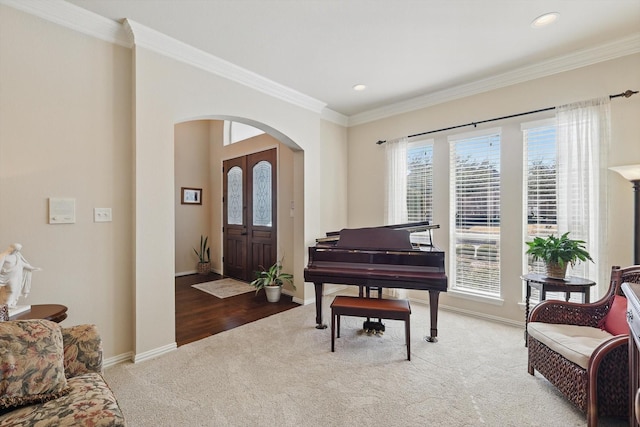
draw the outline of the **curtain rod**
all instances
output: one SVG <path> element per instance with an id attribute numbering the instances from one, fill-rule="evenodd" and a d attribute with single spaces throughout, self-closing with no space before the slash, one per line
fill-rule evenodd
<path id="1" fill-rule="evenodd" d="M 557 107 L 549 107 L 546 108 L 520 113 L 505 116 L 459 125 L 449 127 L 440 129 L 423 132 L 406 136 L 409 138 L 440 132 L 454 129 L 469 126 L 473 126 L 475 127 L 479 124 L 500 120 L 512 118 L 520 116 L 538 113 L 553 110 Z M 628 90 L 618 94 L 608 96 L 611 99 L 621 97 L 629 98 L 633 95 L 638 93 L 638 91 Z M 375 143 L 379 145 L 386 143 L 386 140 L 380 140 Z"/>

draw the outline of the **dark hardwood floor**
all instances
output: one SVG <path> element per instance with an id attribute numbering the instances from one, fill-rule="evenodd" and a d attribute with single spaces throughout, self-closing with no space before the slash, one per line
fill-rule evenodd
<path id="1" fill-rule="evenodd" d="M 213 273 L 206 275 L 194 274 L 175 278 L 175 307 L 176 341 L 178 346 L 186 344 L 283 311 L 300 306 L 292 301 L 292 297 L 282 293 L 280 301 L 276 303 L 271 303 L 267 301 L 264 291 L 260 291 L 257 295 L 253 292 L 243 294 L 227 298 L 221 299 L 192 287 L 193 284 L 222 279 L 220 275 Z"/>

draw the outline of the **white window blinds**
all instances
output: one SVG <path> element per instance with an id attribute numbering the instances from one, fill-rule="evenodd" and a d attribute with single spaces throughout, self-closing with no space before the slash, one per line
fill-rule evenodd
<path id="1" fill-rule="evenodd" d="M 557 219 L 557 168 L 556 129 L 555 120 L 543 120 L 522 124 L 524 147 L 524 192 L 524 242 L 532 241 L 534 237 L 545 237 L 552 234 L 558 235 Z M 529 255 L 525 260 L 526 265 L 524 271 L 528 272 L 545 273 L 544 263 L 540 261 L 533 262 Z M 523 254 L 527 249 L 526 243 L 523 248 Z"/>
<path id="2" fill-rule="evenodd" d="M 432 161 L 433 153 L 433 140 L 409 143 L 407 151 L 407 188 L 406 199 L 408 218 L 408 222 L 428 221 L 432 222 L 433 214 L 433 207 L 432 203 L 433 195 L 432 189 L 433 185 Z"/>
<path id="3" fill-rule="evenodd" d="M 451 253 L 457 256 L 448 257 L 453 264 L 450 269 L 452 273 L 452 288 L 459 291 L 479 294 L 492 297 L 500 297 L 500 144 L 501 136 L 500 129 L 490 129 L 482 131 L 449 137 L 450 147 L 450 219 Z"/>

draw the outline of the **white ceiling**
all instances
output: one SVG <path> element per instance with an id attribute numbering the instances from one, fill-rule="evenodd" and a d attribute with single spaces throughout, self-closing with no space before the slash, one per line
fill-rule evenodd
<path id="1" fill-rule="evenodd" d="M 265 0 L 66 0 L 71 3 L 116 21 L 130 19 L 325 103 L 333 111 L 350 116 L 509 72 L 631 36 L 640 34 L 640 0 Z M 560 12 L 560 20 L 548 27 L 536 30 L 529 25 L 534 18 L 546 12 Z M 356 92 L 351 87 L 359 82 L 367 85 L 366 91 Z"/>

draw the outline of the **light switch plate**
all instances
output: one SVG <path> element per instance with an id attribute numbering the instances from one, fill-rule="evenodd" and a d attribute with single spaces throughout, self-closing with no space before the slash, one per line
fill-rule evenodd
<path id="1" fill-rule="evenodd" d="M 94 222 L 111 222 L 112 220 L 112 212 L 111 208 L 94 208 Z"/>

